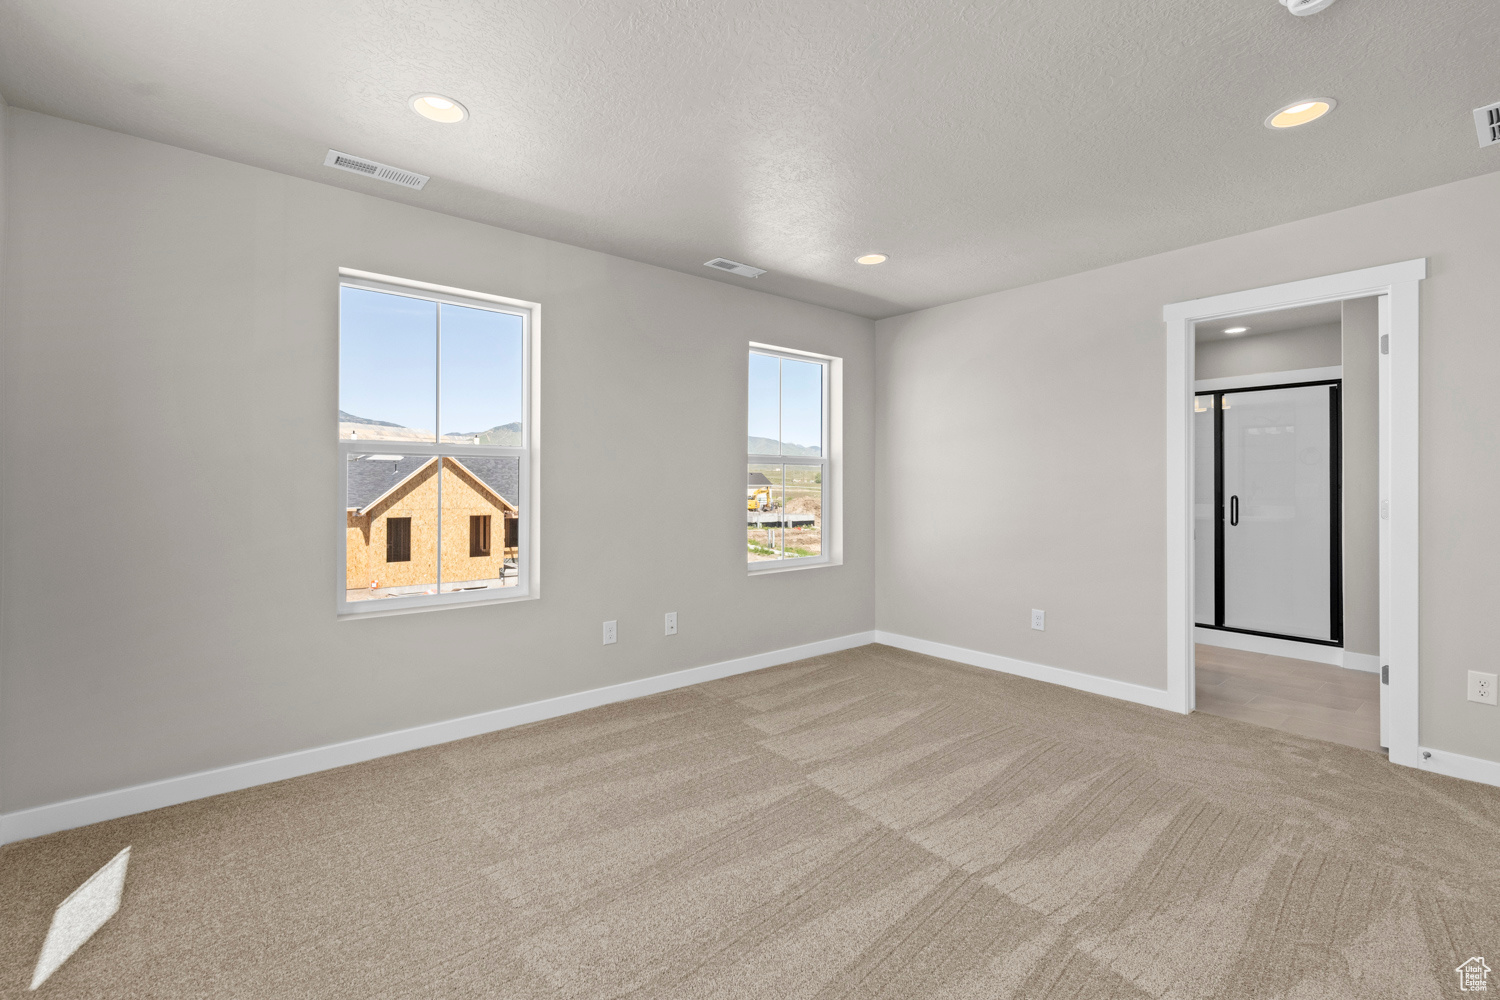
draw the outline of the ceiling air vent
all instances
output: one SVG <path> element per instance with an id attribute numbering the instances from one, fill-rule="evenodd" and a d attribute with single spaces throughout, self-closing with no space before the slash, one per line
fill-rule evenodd
<path id="1" fill-rule="evenodd" d="M 348 171 L 414 189 L 421 190 L 430 178 L 424 175 L 330 149 L 325 160 L 325 166 Z"/>
<path id="2" fill-rule="evenodd" d="M 1484 107 L 1475 109 L 1473 113 L 1480 147 L 1500 144 L 1500 102 Z"/>
<path id="3" fill-rule="evenodd" d="M 705 263 L 706 266 L 747 277 L 757 277 L 765 273 L 765 270 L 722 258 L 716 258 Z"/>

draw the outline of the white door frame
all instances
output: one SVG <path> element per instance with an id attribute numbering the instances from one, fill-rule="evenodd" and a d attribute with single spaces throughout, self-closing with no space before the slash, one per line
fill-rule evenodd
<path id="1" fill-rule="evenodd" d="M 1381 358 L 1380 495 L 1381 510 L 1380 599 L 1381 664 L 1389 666 L 1389 682 L 1381 691 L 1382 739 L 1393 762 L 1414 766 L 1422 765 L 1418 734 L 1418 283 L 1426 277 L 1426 258 L 1392 264 L 1171 304 L 1164 307 L 1167 342 L 1166 417 L 1167 445 L 1167 630 L 1168 704 L 1184 714 L 1194 710 L 1193 574 L 1192 509 L 1193 459 L 1191 411 L 1194 386 L 1195 322 L 1348 299 L 1381 296 L 1379 334 L 1389 351 Z"/>

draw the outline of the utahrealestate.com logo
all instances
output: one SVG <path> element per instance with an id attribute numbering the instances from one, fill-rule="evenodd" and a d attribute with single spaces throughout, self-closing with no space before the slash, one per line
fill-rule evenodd
<path id="1" fill-rule="evenodd" d="M 1488 992 L 1487 978 L 1491 970 L 1485 963 L 1483 957 L 1476 956 L 1469 959 L 1456 968 L 1459 979 L 1459 987 L 1461 991 L 1470 992 Z"/>

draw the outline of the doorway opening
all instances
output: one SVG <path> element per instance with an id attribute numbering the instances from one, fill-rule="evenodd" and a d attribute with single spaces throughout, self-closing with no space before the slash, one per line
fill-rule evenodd
<path id="1" fill-rule="evenodd" d="M 1377 462 L 1378 300 L 1366 297 L 1196 323 L 1193 409 L 1195 705 L 1198 711 L 1379 752 Z"/>
<path id="2" fill-rule="evenodd" d="M 1197 707 L 1199 665 L 1206 677 L 1238 653 L 1288 660 L 1291 677 L 1308 686 L 1322 667 L 1337 671 L 1329 676 L 1376 686 L 1378 743 L 1396 763 L 1442 771 L 1444 764 L 1418 741 L 1418 289 L 1427 265 L 1420 259 L 1166 305 L 1167 332 L 1168 702 L 1186 714 Z M 1344 370 L 1342 319 L 1350 307 L 1374 313 L 1375 373 L 1362 384 L 1374 394 L 1375 473 L 1357 517 L 1375 522 L 1374 569 L 1350 566 L 1349 396 L 1355 387 Z M 1263 364 L 1248 376 L 1217 374 L 1208 362 L 1214 349 L 1198 344 L 1199 330 L 1232 338 L 1231 329 L 1260 324 L 1262 336 L 1244 341 L 1262 347 L 1272 344 L 1270 324 L 1314 307 L 1339 310 L 1339 357 L 1294 364 Z M 1201 559 L 1194 532 L 1205 519 L 1214 532 L 1212 618 L 1199 618 Z M 1216 451 L 1200 457 L 1195 430 L 1210 412 L 1219 426 L 1204 438 Z M 1199 461 L 1208 461 L 1213 492 L 1205 517 L 1198 516 L 1203 483 Z M 1355 622 L 1355 584 L 1375 591 L 1359 601 L 1369 620 Z M 1327 448 L 1306 454 L 1288 442 L 1324 438 Z M 1365 651 L 1351 641 L 1355 628 L 1375 633 Z M 1282 588 L 1258 586 L 1273 570 L 1282 575 Z M 1232 442 L 1224 436 L 1223 417 L 1238 407 L 1230 426 Z M 1299 580 L 1289 585 L 1284 576 L 1295 569 Z M 1335 440 L 1343 449 L 1334 463 Z"/>

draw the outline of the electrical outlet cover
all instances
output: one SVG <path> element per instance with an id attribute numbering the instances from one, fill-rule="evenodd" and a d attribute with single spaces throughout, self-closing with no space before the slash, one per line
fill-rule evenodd
<path id="1" fill-rule="evenodd" d="M 1489 705 L 1497 705 L 1497 675 L 1470 670 L 1468 674 L 1468 700 Z"/>

